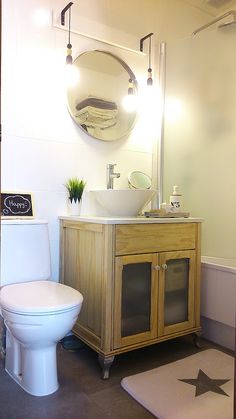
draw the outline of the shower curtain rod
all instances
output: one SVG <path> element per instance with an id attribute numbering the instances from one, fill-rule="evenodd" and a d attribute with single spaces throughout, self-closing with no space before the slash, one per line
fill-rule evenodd
<path id="1" fill-rule="evenodd" d="M 210 22 L 206 24 L 195 30 L 192 34 L 193 36 L 197 34 L 199 32 L 203 30 L 217 22 L 228 16 L 232 15 L 234 20 L 233 21 L 232 23 L 236 22 L 236 12 L 235 10 L 231 10 L 220 16 L 219 16 Z"/>

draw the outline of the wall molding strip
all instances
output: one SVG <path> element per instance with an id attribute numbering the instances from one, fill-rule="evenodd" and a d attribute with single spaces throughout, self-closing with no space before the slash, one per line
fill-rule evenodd
<path id="1" fill-rule="evenodd" d="M 114 43 L 103 39 L 101 38 L 95 37 L 82 32 L 76 31 L 78 30 L 70 29 L 71 33 L 94 40 L 108 45 L 134 53 L 141 56 L 146 56 L 146 53 L 140 52 L 142 51 L 132 49 L 119 44 Z M 65 26 L 53 23 L 52 25 L 54 28 L 68 32 L 68 27 L 65 27 Z"/>

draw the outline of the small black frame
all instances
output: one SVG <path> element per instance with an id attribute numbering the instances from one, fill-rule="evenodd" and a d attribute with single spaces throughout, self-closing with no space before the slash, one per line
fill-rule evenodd
<path id="1" fill-rule="evenodd" d="M 11 192 L 1 192 L 1 218 L 34 218 L 33 202 L 31 193 Z"/>

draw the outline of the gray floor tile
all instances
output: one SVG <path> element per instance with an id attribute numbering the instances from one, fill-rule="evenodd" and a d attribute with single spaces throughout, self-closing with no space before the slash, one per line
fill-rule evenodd
<path id="1" fill-rule="evenodd" d="M 75 351 L 65 350 L 59 343 L 57 352 L 58 356 L 58 372 L 60 387 L 56 393 L 45 397 L 37 397 L 31 396 L 22 390 L 5 372 L 3 360 L 0 359 L 0 419 L 101 419 L 146 419 L 154 417 L 134 400 L 122 389 L 120 382 L 123 377 L 145 371 L 190 355 L 199 351 L 193 345 L 191 340 L 187 337 L 162 343 L 116 356 L 110 371 L 110 380 L 101 380 L 101 371 L 97 361 L 97 354 L 88 347 Z M 217 346 L 205 341 L 203 349 Z"/>

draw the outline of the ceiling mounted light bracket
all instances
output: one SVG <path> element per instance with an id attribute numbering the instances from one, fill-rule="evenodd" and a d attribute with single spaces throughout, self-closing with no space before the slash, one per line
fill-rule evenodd
<path id="1" fill-rule="evenodd" d="M 73 4 L 73 2 L 69 2 L 65 8 L 61 11 L 61 25 L 63 25 L 64 27 L 65 23 L 65 15 L 68 9 L 70 9 Z"/>
<path id="2" fill-rule="evenodd" d="M 148 39 L 149 39 L 149 43 L 148 60 L 148 70 L 147 85 L 152 85 L 153 83 L 152 75 L 151 60 L 151 38 L 154 34 L 155 33 L 150 33 L 140 39 L 140 51 L 143 52 L 143 45 L 145 40 Z"/>
<path id="3" fill-rule="evenodd" d="M 73 61 L 72 56 L 72 45 L 70 40 L 71 28 L 71 7 L 73 4 L 73 2 L 69 2 L 61 12 L 61 25 L 64 26 L 65 24 L 65 15 L 68 10 L 69 10 L 69 21 L 68 40 L 67 49 L 66 64 L 72 64 Z"/>
<path id="4" fill-rule="evenodd" d="M 149 34 L 140 39 L 140 51 L 143 52 L 143 45 L 145 40 L 149 38 L 151 38 L 152 35 L 154 35 L 154 33 L 149 33 Z"/>

